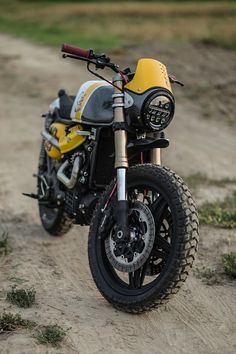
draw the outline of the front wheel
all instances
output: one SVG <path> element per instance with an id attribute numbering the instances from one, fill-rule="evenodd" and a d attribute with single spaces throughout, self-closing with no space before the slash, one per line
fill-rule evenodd
<path id="1" fill-rule="evenodd" d="M 127 193 L 129 204 L 129 219 L 130 240 L 125 244 L 118 243 L 115 234 L 116 228 L 114 214 L 116 199 L 116 193 L 111 194 L 114 189 L 114 182 L 107 188 L 96 207 L 91 224 L 88 245 L 88 252 L 90 268 L 95 282 L 100 292 L 112 305 L 125 312 L 140 313 L 163 304 L 168 301 L 173 294 L 177 293 L 182 284 L 186 279 L 193 262 L 198 242 L 198 220 L 196 208 L 190 192 L 183 180 L 168 168 L 147 164 L 135 166 L 129 169 L 127 175 Z M 148 249 L 145 244 L 152 245 Z M 153 236 L 154 227 L 154 241 Z"/>

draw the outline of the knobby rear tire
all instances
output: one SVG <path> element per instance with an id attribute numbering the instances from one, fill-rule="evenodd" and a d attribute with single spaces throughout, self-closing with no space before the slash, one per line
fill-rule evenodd
<path id="1" fill-rule="evenodd" d="M 55 212 L 55 216 L 53 218 L 50 223 L 45 221 L 42 215 L 47 212 L 46 208 L 39 205 L 39 211 L 41 222 L 43 227 L 51 236 L 55 236 L 56 237 L 62 236 L 67 233 L 71 229 L 73 221 L 72 220 L 67 214 L 64 210 L 64 206 L 62 206 Z"/>
<path id="2" fill-rule="evenodd" d="M 115 307 L 120 310 L 131 313 L 141 313 L 160 306 L 167 303 L 172 296 L 178 292 L 181 286 L 186 279 L 192 266 L 198 243 L 198 218 L 196 208 L 190 192 L 188 188 L 180 177 L 168 168 L 151 164 L 132 166 L 128 171 L 127 184 L 136 181 L 143 181 L 143 183 L 156 184 L 163 190 L 169 200 L 169 204 L 175 219 L 176 224 L 171 252 L 171 256 L 166 267 L 162 271 L 163 273 L 159 281 L 149 290 L 145 293 L 137 296 L 124 294 L 112 285 L 111 279 L 105 274 L 98 257 L 99 232 L 98 232 L 102 216 L 101 210 L 107 200 L 113 186 L 114 182 L 110 184 L 102 196 L 96 207 L 91 223 L 88 242 L 88 251 L 89 263 L 93 278 L 97 287 L 106 300 L 110 302 Z"/>
<path id="3" fill-rule="evenodd" d="M 50 209 L 40 204 L 39 205 L 39 214 L 41 222 L 43 227 L 51 236 L 55 236 L 57 237 L 62 236 L 68 232 L 71 228 L 73 223 L 73 221 L 66 213 L 64 205 L 59 206 L 56 210 L 54 208 L 55 214 L 51 217 L 49 217 L 49 214 L 52 209 Z M 43 141 L 42 140 L 40 151 L 39 160 L 38 173 L 39 175 L 43 173 L 47 170 L 46 153 L 44 147 Z M 47 219 L 43 218 L 44 213 L 48 215 Z M 39 180 L 38 183 L 38 187 L 37 185 L 38 192 L 40 195 L 39 184 Z"/>

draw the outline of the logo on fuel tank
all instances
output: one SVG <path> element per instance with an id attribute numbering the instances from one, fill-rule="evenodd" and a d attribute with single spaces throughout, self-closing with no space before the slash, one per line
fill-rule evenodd
<path id="1" fill-rule="evenodd" d="M 86 94 L 85 91 L 82 91 L 79 97 L 78 98 L 75 109 L 75 112 L 77 112 L 81 110 L 82 103 L 84 100 Z"/>

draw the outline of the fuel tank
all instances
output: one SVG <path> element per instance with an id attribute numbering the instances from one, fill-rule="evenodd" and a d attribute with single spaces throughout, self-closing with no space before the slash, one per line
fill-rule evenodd
<path id="1" fill-rule="evenodd" d="M 51 158 L 56 159 L 60 159 L 63 154 L 73 150 L 78 147 L 86 140 L 85 136 L 78 135 L 77 132 L 83 130 L 82 126 L 78 125 L 74 126 L 70 128 L 65 124 L 59 123 L 52 123 L 49 129 L 49 132 L 57 139 L 59 144 L 59 148 L 53 147 L 50 142 L 46 141 L 45 140 L 44 146 L 47 153 Z"/>
<path id="2" fill-rule="evenodd" d="M 96 125 L 108 125 L 112 123 L 113 119 L 113 111 L 112 106 L 113 102 L 112 97 L 113 91 L 113 87 L 105 81 L 101 80 L 86 81 L 80 88 L 77 94 L 73 104 L 70 116 L 72 120 L 87 124 Z"/>

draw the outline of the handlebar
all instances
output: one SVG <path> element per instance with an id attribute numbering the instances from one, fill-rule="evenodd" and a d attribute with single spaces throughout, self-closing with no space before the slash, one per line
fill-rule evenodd
<path id="1" fill-rule="evenodd" d="M 96 69 L 103 69 L 107 67 L 113 70 L 114 72 L 119 73 L 123 75 L 128 75 L 126 74 L 130 73 L 130 69 L 127 69 L 123 71 L 119 70 L 119 66 L 115 64 L 110 62 L 110 58 L 108 57 L 104 54 L 95 54 L 92 49 L 88 49 L 88 50 L 77 47 L 72 46 L 68 44 L 62 44 L 61 51 L 65 53 L 68 53 L 70 55 L 62 54 L 65 59 L 67 56 L 74 59 L 82 60 L 95 65 Z M 169 79 L 171 83 L 175 83 L 181 85 L 179 86 L 184 86 L 184 84 L 176 79 L 175 76 L 169 75 Z M 97 74 L 89 69 L 88 65 L 88 70 L 92 73 L 100 78 L 103 78 Z"/>
<path id="2" fill-rule="evenodd" d="M 68 44 L 63 44 L 61 50 L 63 52 L 77 56 L 88 59 L 92 59 L 94 58 L 93 51 L 91 49 L 87 50 L 80 48 L 72 46 Z"/>
<path id="3" fill-rule="evenodd" d="M 69 53 L 67 54 L 62 54 L 65 59 L 67 56 L 71 58 L 88 62 L 90 64 L 94 64 L 96 67 L 96 69 L 104 69 L 106 66 L 116 72 L 121 72 L 118 65 L 110 62 L 110 58 L 108 57 L 104 54 L 95 54 L 92 49 L 87 50 L 69 45 L 70 44 L 63 44 L 61 50 L 62 52 Z"/>

